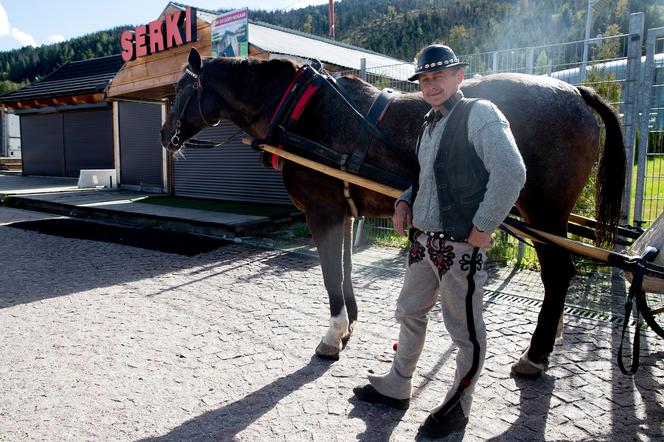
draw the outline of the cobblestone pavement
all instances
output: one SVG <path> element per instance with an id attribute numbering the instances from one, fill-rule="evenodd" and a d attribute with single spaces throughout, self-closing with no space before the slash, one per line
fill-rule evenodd
<path id="1" fill-rule="evenodd" d="M 454 350 L 439 316 L 434 312 L 410 410 L 404 413 L 355 401 L 351 389 L 364 382 L 367 369 L 387 370 L 398 330 L 391 316 L 401 283 L 401 273 L 358 264 L 353 273 L 362 316 L 357 330 L 338 362 L 330 363 L 311 356 L 328 323 L 328 308 L 318 260 L 305 255 L 231 244 L 193 258 L 107 243 L 62 238 L 0 226 L 2 269 L 0 273 L 0 440 L 239 440 L 243 441 L 274 440 L 413 440 L 430 407 L 442 398 L 453 374 Z M 641 368 L 633 378 L 621 375 L 614 361 L 621 330 L 609 322 L 568 315 L 564 339 L 557 347 L 546 374 L 536 380 L 511 379 L 508 368 L 526 344 L 537 316 L 537 308 L 495 296 L 506 285 L 494 270 L 485 308 L 489 339 L 487 362 L 477 389 L 473 412 L 465 433 L 454 435 L 450 440 L 661 440 L 664 433 L 664 342 L 649 331 L 643 331 Z M 524 298 L 540 286 L 523 277 L 514 289 Z"/>

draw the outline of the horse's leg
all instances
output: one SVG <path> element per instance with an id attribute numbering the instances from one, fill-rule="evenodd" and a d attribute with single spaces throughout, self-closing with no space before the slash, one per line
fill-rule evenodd
<path id="1" fill-rule="evenodd" d="M 544 369 L 544 364 L 547 358 L 552 351 L 556 338 L 559 333 L 559 326 L 563 312 L 567 291 L 575 270 L 570 253 L 558 247 L 536 243 L 535 247 L 541 265 L 541 278 L 543 282 L 545 294 L 544 299 L 538 318 L 537 324 L 528 348 L 521 357 L 512 367 L 512 372 L 518 375 L 529 376 L 538 376 Z M 558 226 L 558 228 L 544 227 L 544 229 L 565 237 L 566 228 Z"/>
<path id="2" fill-rule="evenodd" d="M 344 274 L 342 266 L 342 256 L 344 225 L 347 215 L 337 207 L 307 207 L 307 221 L 318 250 L 325 287 L 328 293 L 330 309 L 330 323 L 327 332 L 316 349 L 316 355 L 323 358 L 337 360 L 342 347 L 342 338 L 348 334 L 349 318 L 344 299 L 343 289 L 344 281 Z"/>
<path id="3" fill-rule="evenodd" d="M 343 244 L 343 294 L 345 305 L 349 320 L 348 331 L 346 335 L 342 337 L 344 343 L 348 341 L 352 334 L 355 323 L 358 317 L 358 312 L 357 305 L 354 294 L 351 276 L 352 270 L 353 227 L 353 223 L 352 218 L 347 218 L 344 223 Z"/>

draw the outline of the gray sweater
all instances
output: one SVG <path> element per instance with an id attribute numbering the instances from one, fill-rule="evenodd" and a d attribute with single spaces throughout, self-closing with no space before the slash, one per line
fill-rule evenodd
<path id="1" fill-rule="evenodd" d="M 506 118 L 494 104 L 483 99 L 473 104 L 469 114 L 468 125 L 468 138 L 489 174 L 486 193 L 473 219 L 474 226 L 480 231 L 493 232 L 505 218 L 516 201 L 525 182 L 527 172 Z M 433 165 L 440 144 L 440 140 L 449 116 L 440 120 L 429 134 L 428 128 L 423 131 L 418 154 L 420 167 L 419 188 L 415 201 L 412 201 L 412 187 L 406 190 L 398 201 L 404 200 L 413 207 L 413 226 L 424 231 L 442 231 Z"/>

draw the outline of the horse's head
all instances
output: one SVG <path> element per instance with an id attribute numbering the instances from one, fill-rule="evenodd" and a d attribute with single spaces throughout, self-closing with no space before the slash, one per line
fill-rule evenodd
<path id="1" fill-rule="evenodd" d="M 230 120 L 255 138 L 264 136 L 278 102 L 294 76 L 298 66 L 289 60 L 282 59 L 266 60 L 231 58 L 218 58 L 202 62 L 200 54 L 196 49 L 191 49 L 183 76 L 176 85 L 176 95 L 161 131 L 162 146 L 173 152 L 182 148 L 184 143 L 204 128 L 215 124 L 222 119 Z"/>
<path id="2" fill-rule="evenodd" d="M 214 95 L 211 90 L 204 90 L 204 66 L 199 52 L 194 47 L 190 52 L 187 65 L 184 70 L 184 75 L 178 82 L 176 86 L 176 94 L 172 106 L 160 131 L 162 146 L 170 151 L 175 152 L 183 147 L 183 143 L 204 128 L 216 124 L 219 119 L 219 110 L 213 107 Z"/>

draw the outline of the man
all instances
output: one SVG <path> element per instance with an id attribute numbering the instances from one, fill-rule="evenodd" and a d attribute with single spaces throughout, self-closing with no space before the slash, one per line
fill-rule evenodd
<path id="1" fill-rule="evenodd" d="M 397 302 L 395 317 L 400 323 L 399 342 L 390 372 L 384 375 L 369 375 L 369 384 L 353 389 L 359 400 L 387 405 L 399 409 L 407 409 L 410 403 L 412 378 L 425 341 L 428 314 L 440 293 L 445 326 L 458 349 L 455 378 L 444 400 L 432 410 L 419 431 L 426 437 L 442 437 L 452 432 L 461 430 L 467 425 L 474 389 L 485 358 L 486 332 L 482 314 L 483 304 L 483 286 L 486 280 L 484 266 L 485 250 L 492 245 L 492 233 L 502 222 L 517 199 L 525 180 L 525 167 L 506 119 L 490 101 L 465 99 L 460 89 L 467 63 L 460 62 L 450 47 L 436 44 L 424 48 L 416 58 L 415 74 L 408 80 L 418 80 L 423 97 L 432 108 L 426 116 L 416 147 L 420 175 L 397 202 L 393 219 L 396 230 L 403 235 L 405 225 L 411 227 L 409 234 L 412 243 L 403 287 Z"/>

